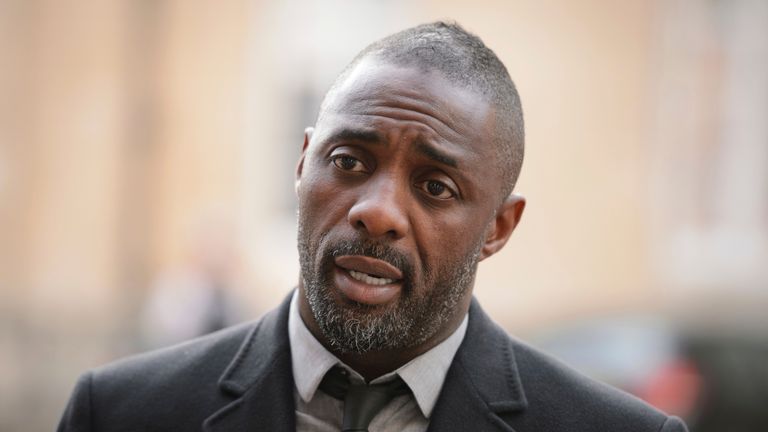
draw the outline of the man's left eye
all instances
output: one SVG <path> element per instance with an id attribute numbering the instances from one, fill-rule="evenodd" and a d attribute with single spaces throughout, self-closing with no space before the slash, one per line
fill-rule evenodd
<path id="1" fill-rule="evenodd" d="M 440 199 L 449 199 L 454 197 L 455 195 L 451 189 L 446 185 L 442 182 L 435 180 L 427 180 L 419 184 L 419 187 L 429 195 L 435 198 Z"/>

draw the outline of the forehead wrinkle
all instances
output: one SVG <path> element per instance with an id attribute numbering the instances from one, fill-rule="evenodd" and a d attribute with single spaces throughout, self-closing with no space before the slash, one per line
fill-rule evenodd
<path id="1" fill-rule="evenodd" d="M 406 123 L 397 128 L 403 131 L 408 130 L 414 131 L 428 142 L 438 142 L 453 146 L 467 147 L 463 143 L 471 141 L 453 130 L 439 131 L 432 125 L 426 123 L 417 118 L 412 118 L 400 116 L 382 115 L 385 113 L 347 113 L 339 111 L 335 111 L 327 114 L 323 123 L 329 122 L 343 124 L 344 126 L 333 127 L 327 138 L 323 138 L 323 141 L 332 141 L 336 138 L 342 137 L 338 141 L 346 138 L 344 131 L 359 131 L 366 135 L 370 134 L 373 139 L 374 134 L 378 136 L 377 140 L 369 139 L 355 139 L 355 132 L 349 136 L 353 140 L 364 142 L 385 142 L 389 140 L 378 130 L 384 122 L 395 121 Z M 349 121 L 353 118 L 362 119 L 358 121 Z"/>
<path id="2" fill-rule="evenodd" d="M 342 111 L 337 111 L 334 113 L 341 117 L 354 117 L 367 119 L 364 123 L 366 127 L 375 127 L 383 120 L 403 121 L 409 123 L 408 129 L 415 128 L 421 135 L 426 137 L 431 141 L 435 139 L 430 139 L 432 135 L 439 137 L 439 141 L 456 144 L 466 148 L 465 144 L 472 141 L 474 137 L 469 137 L 446 124 L 438 120 L 438 125 L 428 121 L 428 119 L 436 119 L 430 115 L 410 110 L 404 110 L 397 108 L 383 108 L 377 107 L 364 113 L 352 111 L 348 112 Z"/>
<path id="3" fill-rule="evenodd" d="M 348 108 L 353 112 L 390 117 L 396 119 L 415 120 L 425 124 L 438 133 L 435 126 L 447 129 L 450 135 L 459 136 L 465 135 L 453 124 L 462 124 L 462 122 L 453 120 L 453 115 L 447 107 L 442 108 L 421 98 L 418 92 L 413 92 L 413 97 L 409 95 L 395 94 L 401 93 L 403 89 L 382 98 L 362 95 L 358 98 L 352 98 Z M 396 97 L 396 101 L 391 101 L 392 97 Z M 438 124 L 433 126 L 430 122 L 435 122 Z"/>

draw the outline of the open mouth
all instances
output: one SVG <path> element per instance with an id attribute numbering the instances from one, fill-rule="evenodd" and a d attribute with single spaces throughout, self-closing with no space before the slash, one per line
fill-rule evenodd
<path id="1" fill-rule="evenodd" d="M 353 270 L 348 270 L 351 277 L 358 281 L 372 285 L 385 285 L 393 283 L 395 281 L 394 279 L 378 277 L 370 274 Z"/>
<path id="2" fill-rule="evenodd" d="M 385 261 L 363 255 L 347 255 L 336 257 L 334 261 L 337 269 L 334 279 L 336 286 L 346 298 L 355 302 L 370 305 L 379 305 L 392 301 L 401 292 L 403 275 L 400 269 Z"/>
<path id="3" fill-rule="evenodd" d="M 403 275 L 400 269 L 386 261 L 371 257 L 362 255 L 345 255 L 334 258 L 334 261 L 337 266 L 347 271 L 356 280 L 374 285 L 382 285 L 392 283 L 402 279 Z"/>

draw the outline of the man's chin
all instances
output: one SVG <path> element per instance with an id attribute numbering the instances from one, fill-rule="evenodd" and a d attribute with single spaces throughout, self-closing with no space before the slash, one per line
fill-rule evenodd
<path id="1" fill-rule="evenodd" d="M 342 290 L 329 283 L 314 296 L 310 294 L 310 305 L 316 321 L 327 342 L 340 352 L 352 352 L 360 354 L 373 351 L 379 351 L 403 348 L 403 343 L 409 340 L 413 322 L 403 315 L 398 299 L 382 304 L 368 304 L 352 300 L 343 294 Z"/>

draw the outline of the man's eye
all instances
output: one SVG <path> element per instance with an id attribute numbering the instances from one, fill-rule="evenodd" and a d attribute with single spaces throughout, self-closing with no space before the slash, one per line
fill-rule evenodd
<path id="1" fill-rule="evenodd" d="M 365 172 L 365 167 L 362 162 L 355 158 L 347 155 L 339 155 L 333 157 L 332 162 L 340 169 L 345 171 L 360 172 Z"/>
<path id="2" fill-rule="evenodd" d="M 434 180 L 428 180 L 420 183 L 420 188 L 422 189 L 431 196 L 438 199 L 449 199 L 454 197 L 454 194 L 452 190 L 442 182 Z"/>

